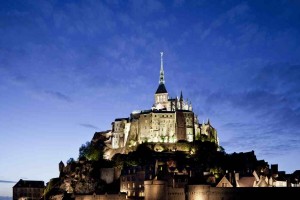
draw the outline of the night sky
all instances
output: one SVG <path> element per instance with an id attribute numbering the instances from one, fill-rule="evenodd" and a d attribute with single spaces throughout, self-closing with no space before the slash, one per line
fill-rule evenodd
<path id="1" fill-rule="evenodd" d="M 77 159 L 80 145 L 91 140 L 95 132 L 111 129 L 111 123 L 115 118 L 128 117 L 133 110 L 150 109 L 154 102 L 154 94 L 158 86 L 160 65 L 160 52 L 164 51 L 164 65 L 166 86 L 170 97 L 179 96 L 182 89 L 184 98 L 192 102 L 194 111 L 198 116 L 200 122 L 209 120 L 217 130 L 221 145 L 227 153 L 254 151 L 259 160 L 264 160 L 271 164 L 278 164 L 280 171 L 291 173 L 300 168 L 300 1 L 296 0 L 239 1 L 183 0 L 136 0 L 76 1 L 0 0 L 0 7 L 0 196 L 11 196 L 13 183 L 20 179 L 41 180 L 46 182 L 59 175 L 58 164 L 61 160 L 65 163 L 71 157 Z"/>

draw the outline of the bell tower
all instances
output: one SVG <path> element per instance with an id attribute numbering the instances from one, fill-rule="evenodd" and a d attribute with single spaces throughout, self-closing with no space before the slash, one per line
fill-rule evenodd
<path id="1" fill-rule="evenodd" d="M 168 93 L 165 86 L 164 72 L 163 65 L 163 52 L 160 52 L 161 56 L 160 76 L 159 79 L 159 85 L 156 91 L 155 96 L 155 103 L 154 105 L 156 109 L 167 109 L 168 103 Z"/>

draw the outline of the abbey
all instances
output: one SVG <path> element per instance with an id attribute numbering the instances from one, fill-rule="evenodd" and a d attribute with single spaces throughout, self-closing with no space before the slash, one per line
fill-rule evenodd
<path id="1" fill-rule="evenodd" d="M 158 87 L 154 95 L 154 103 L 150 110 L 133 111 L 130 115 L 130 117 L 124 118 L 117 118 L 112 124 L 112 129 L 109 131 L 95 133 L 94 139 L 99 134 L 107 136 L 106 146 L 120 153 L 124 153 L 128 147 L 132 147 L 145 142 L 152 143 L 175 143 L 182 140 L 190 142 L 195 140 L 210 141 L 219 145 L 219 142 L 216 129 L 212 127 L 209 120 L 205 123 L 199 124 L 198 117 L 193 111 L 191 102 L 184 100 L 182 91 L 179 98 L 170 98 L 166 88 L 164 75 L 163 56 L 163 52 L 161 52 L 161 61 Z M 109 159 L 114 153 L 105 155 Z"/>
<path id="2" fill-rule="evenodd" d="M 226 199 L 253 199 L 266 194 L 270 197 L 276 197 L 280 194 L 299 196 L 300 190 L 293 188 L 287 189 L 288 181 L 278 170 L 278 165 L 272 165 L 269 171 L 268 163 L 263 160 L 258 160 L 253 152 L 226 154 L 224 150 L 220 147 L 216 129 L 211 125 L 209 120 L 202 124 L 198 122 L 198 117 L 194 112 L 191 102 L 185 101 L 181 92 L 180 97 L 170 98 L 165 83 L 163 60 L 163 53 L 161 53 L 161 60 L 159 80 L 159 84 L 155 93 L 153 105 L 148 110 L 134 111 L 126 118 L 115 119 L 110 130 L 95 133 L 91 141 L 82 146 L 79 150 L 80 154 L 78 160 L 70 159 L 65 167 L 63 162 L 59 162 L 59 177 L 49 180 L 44 193 L 45 199 L 57 200 L 64 199 L 82 200 L 101 199 L 119 200 L 124 199 L 167 200 L 182 200 L 203 199 L 207 200 Z M 296 174 L 293 179 L 294 187 L 299 183 Z M 267 187 L 272 189 L 262 190 L 257 187 Z M 276 187 L 283 187 L 280 189 L 273 189 Z"/>

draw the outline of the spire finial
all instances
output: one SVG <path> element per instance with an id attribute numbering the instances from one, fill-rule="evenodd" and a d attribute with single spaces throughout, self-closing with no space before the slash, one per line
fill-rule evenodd
<path id="1" fill-rule="evenodd" d="M 180 100 L 183 101 L 183 96 L 182 91 L 181 89 Z"/>
<path id="2" fill-rule="evenodd" d="M 164 84 L 165 82 L 164 77 L 163 62 L 163 52 L 160 52 L 161 56 L 161 64 L 160 73 L 160 77 L 159 84 Z"/>

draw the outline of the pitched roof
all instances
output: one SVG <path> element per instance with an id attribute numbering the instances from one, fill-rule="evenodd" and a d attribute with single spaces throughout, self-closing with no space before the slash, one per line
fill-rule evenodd
<path id="1" fill-rule="evenodd" d="M 223 177 L 216 186 L 217 187 L 223 187 L 222 183 L 226 183 L 227 186 L 225 187 L 233 187 L 233 186 L 229 181 L 226 176 L 223 176 Z"/>
<path id="2" fill-rule="evenodd" d="M 255 177 L 253 176 L 251 177 L 243 177 L 236 181 L 237 185 L 237 187 L 253 187 L 255 181 Z"/>
<path id="3" fill-rule="evenodd" d="M 44 181 L 27 180 L 24 180 L 20 179 L 13 187 L 24 187 L 39 188 L 43 188 L 45 187 L 44 182 Z"/>
<path id="4" fill-rule="evenodd" d="M 155 94 L 166 93 L 167 93 L 167 92 L 166 88 L 164 84 L 159 84 L 159 85 Z"/>

